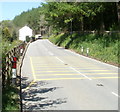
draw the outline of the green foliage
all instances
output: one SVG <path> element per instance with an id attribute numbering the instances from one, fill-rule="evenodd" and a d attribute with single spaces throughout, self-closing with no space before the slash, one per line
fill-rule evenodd
<path id="1" fill-rule="evenodd" d="M 2 95 L 2 110 L 5 111 L 9 111 L 7 110 L 11 111 L 15 110 L 19 110 L 19 101 L 18 97 L 19 99 L 18 92 L 17 88 L 13 86 L 7 85 L 6 88 L 5 88 L 1 91 L 3 92 Z"/>
<path id="2" fill-rule="evenodd" d="M 9 20 L 5 20 L 5 21 L 0 22 L 1 26 L 0 27 L 2 31 L 1 34 L 2 32 L 2 38 L 12 42 L 15 40 L 17 40 L 18 35 L 17 34 L 17 29 L 13 23 L 13 22 Z"/>
<path id="3" fill-rule="evenodd" d="M 41 23 L 40 18 L 40 14 L 42 17 L 42 14 L 40 12 L 41 7 L 37 7 L 39 8 L 34 8 L 31 10 L 26 11 L 28 12 L 23 12 L 19 15 L 14 18 L 13 23 L 14 23 L 16 27 L 22 27 L 26 25 L 27 25 L 33 29 L 34 33 L 37 33 L 39 31 L 40 23 Z"/>
<path id="4" fill-rule="evenodd" d="M 12 34 L 12 40 L 17 40 L 17 34 L 15 30 L 14 30 Z"/>
<path id="5" fill-rule="evenodd" d="M 29 42 L 30 41 L 30 37 L 28 36 L 26 36 L 26 42 Z"/>
<path id="6" fill-rule="evenodd" d="M 50 2 L 46 4 L 43 4 L 43 9 L 44 7 L 43 13 L 45 14 L 45 18 L 49 25 L 51 25 L 56 29 L 60 29 L 60 28 L 64 31 L 71 31 L 71 26 L 73 31 L 90 30 L 99 30 L 103 29 L 104 30 L 108 30 L 113 24 L 117 24 L 118 23 L 117 16 L 117 10 L 116 3 L 93 3 L 95 2 L 89 3 L 71 2 L 72 3 L 68 2 Z M 111 9 L 112 7 L 112 11 Z M 111 17 L 111 21 L 110 19 Z M 109 16 L 106 16 L 107 15 Z"/>
<path id="7" fill-rule="evenodd" d="M 73 36 L 70 36 L 70 35 L 66 33 L 62 33 L 62 34 L 55 36 L 54 35 L 50 37 L 50 41 L 58 45 L 59 46 L 60 46 L 71 49 L 81 54 L 82 54 L 81 49 L 82 47 L 84 48 L 84 52 L 83 54 L 86 55 L 86 49 L 88 48 L 90 49 L 89 56 L 95 58 L 96 58 L 104 62 L 106 62 L 114 64 L 120 64 L 119 60 L 118 62 L 119 52 L 118 54 L 119 49 L 118 46 L 120 43 L 118 40 L 120 36 L 120 34 L 118 34 L 114 33 L 113 35 L 109 35 L 107 34 L 103 36 L 101 36 L 94 34 L 83 34 L 75 33 L 71 35 Z M 113 38 L 115 37 L 117 36 L 117 38 Z"/>
<path id="8" fill-rule="evenodd" d="M 52 27 L 52 31 L 54 32 L 54 30 L 58 32 L 75 31 L 94 30 L 110 30 L 110 28 L 114 29 L 119 29 L 118 26 L 118 25 L 117 4 L 113 2 L 114 3 L 96 2 L 73 2 L 50 2 L 46 3 L 43 3 L 41 7 L 35 8 L 31 9 L 33 10 L 29 10 L 26 12 L 24 12 L 14 18 L 13 23 L 14 23 L 16 27 L 22 27 L 25 25 L 27 25 L 33 29 L 34 33 L 35 34 L 39 33 L 42 28 L 48 27 Z M 113 28 L 113 25 L 117 27 L 115 28 Z"/>
<path id="9" fill-rule="evenodd" d="M 2 35 L 3 39 L 10 40 L 11 36 L 9 29 L 6 27 L 2 29 Z"/>
<path id="10" fill-rule="evenodd" d="M 14 87 L 11 85 L 7 85 L 5 86 L 7 87 L 3 88 L 2 92 L 3 90 L 2 97 L 2 107 L 3 105 L 2 109 L 3 111 L 10 110 L 18 110 L 19 108 L 19 106 L 18 101 L 19 103 L 18 96 L 18 89 L 17 91 L 16 87 Z M 1 50 L 0 48 L 0 54 L 2 57 L 2 69 L 4 69 L 6 65 L 5 66 L 5 61 L 6 53 L 10 50 L 22 42 L 17 40 L 16 40 L 11 43 L 10 41 L 3 39 L 1 39 L 3 37 L 0 36 L 0 41 L 1 40 L 3 41 L 1 42 L 0 42 L 0 46 Z"/>

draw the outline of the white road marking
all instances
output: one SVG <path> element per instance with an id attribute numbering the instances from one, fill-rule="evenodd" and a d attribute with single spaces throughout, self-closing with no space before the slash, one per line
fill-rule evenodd
<path id="1" fill-rule="evenodd" d="M 86 78 L 90 80 L 92 80 L 92 79 L 83 74 L 75 69 L 76 68 L 70 67 L 69 68 L 80 74 Z M 56 57 L 56 60 L 57 58 L 60 62 L 64 63 L 60 58 Z"/>
<path id="2" fill-rule="evenodd" d="M 104 65 L 118 69 L 120 68 L 118 67 L 117 67 L 113 65 L 108 64 L 98 60 L 93 59 L 89 57 L 84 56 L 75 52 L 76 51 L 72 51 L 65 49 L 65 51 L 66 51 L 73 54 L 86 59 L 99 63 Z"/>
<path id="3" fill-rule="evenodd" d="M 60 58 L 56 57 L 56 60 L 57 58 L 60 62 L 64 63 Z"/>
<path id="4" fill-rule="evenodd" d="M 54 44 L 47 39 L 45 40 L 50 43 L 52 45 L 56 47 L 58 46 Z"/>
<path id="5" fill-rule="evenodd" d="M 92 80 L 92 79 L 83 74 L 74 68 L 72 67 L 68 67 L 71 69 L 75 71 L 85 77 L 90 80 Z"/>
<path id="6" fill-rule="evenodd" d="M 53 56 L 54 54 L 52 52 L 48 52 L 49 54 Z"/>
<path id="7" fill-rule="evenodd" d="M 119 95 L 114 92 L 112 92 L 112 94 L 118 97 L 120 97 Z"/>

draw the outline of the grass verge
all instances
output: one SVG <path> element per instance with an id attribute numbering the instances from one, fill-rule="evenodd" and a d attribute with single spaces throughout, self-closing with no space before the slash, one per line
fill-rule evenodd
<path id="1" fill-rule="evenodd" d="M 120 33 L 116 34 L 112 34 L 110 35 L 106 34 L 102 35 L 92 34 L 86 34 L 74 33 L 71 35 L 67 33 L 62 33 L 58 35 L 52 35 L 49 39 L 50 41 L 59 46 L 73 50 L 78 53 L 81 54 L 82 54 L 86 56 L 87 55 L 86 51 L 87 53 L 87 48 L 89 48 L 89 57 L 94 58 L 101 61 L 118 66 L 120 63 L 118 58 L 120 54 L 118 53 L 119 49 L 118 49 L 120 44 L 119 37 L 120 37 Z M 83 46 L 83 54 L 81 50 L 81 49 Z"/>

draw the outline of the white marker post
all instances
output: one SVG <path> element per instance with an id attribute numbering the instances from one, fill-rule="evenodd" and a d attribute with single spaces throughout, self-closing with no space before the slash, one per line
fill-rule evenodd
<path id="1" fill-rule="evenodd" d="M 87 48 L 87 57 L 89 54 L 89 48 Z"/>
<path id="2" fill-rule="evenodd" d="M 84 50 L 82 46 L 81 51 L 82 55 Z"/>
<path id="3" fill-rule="evenodd" d="M 17 75 L 16 71 L 16 67 L 17 63 L 16 64 L 17 60 L 17 59 L 14 55 L 12 63 L 12 83 L 15 84 L 16 82 L 16 73 Z"/>
<path id="4" fill-rule="evenodd" d="M 16 82 L 16 69 L 12 68 L 12 84 L 15 84 Z"/>
<path id="5" fill-rule="evenodd" d="M 21 56 L 22 56 L 23 50 L 23 48 L 21 48 L 20 51 Z"/>

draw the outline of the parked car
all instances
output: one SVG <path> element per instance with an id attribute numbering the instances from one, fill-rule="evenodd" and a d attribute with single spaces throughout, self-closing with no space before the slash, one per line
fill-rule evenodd
<path id="1" fill-rule="evenodd" d="M 42 35 L 40 34 L 36 34 L 38 35 L 35 35 L 36 40 L 39 39 L 43 38 L 42 37 Z"/>

